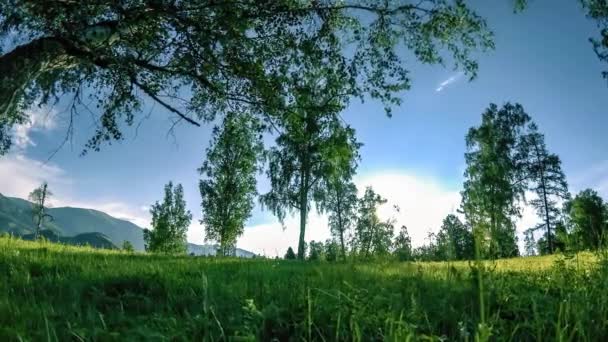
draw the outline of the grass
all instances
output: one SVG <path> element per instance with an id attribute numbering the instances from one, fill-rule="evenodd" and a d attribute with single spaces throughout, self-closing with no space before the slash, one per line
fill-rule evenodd
<path id="1" fill-rule="evenodd" d="M 247 260 L 160 256 L 96 250 L 0 237 L 0 340 L 83 341 L 89 340 L 178 341 L 186 340 L 229 341 L 290 341 L 313 340 L 323 341 L 494 340 L 600 341 L 608 339 L 608 264 L 592 254 L 584 253 L 568 258 L 562 256 L 519 258 L 479 264 L 465 262 L 445 263 L 305 263 L 269 260 Z M 479 291 L 479 278 L 484 290 Z"/>

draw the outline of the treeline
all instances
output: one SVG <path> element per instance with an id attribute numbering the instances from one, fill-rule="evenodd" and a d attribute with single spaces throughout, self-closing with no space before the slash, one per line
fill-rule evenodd
<path id="1" fill-rule="evenodd" d="M 304 109 L 292 115 L 287 125 L 275 126 L 275 145 L 265 148 L 262 142 L 265 123 L 243 113 L 229 113 L 214 131 L 212 141 L 200 171 L 201 206 L 206 239 L 220 244 L 219 255 L 233 255 L 238 237 L 242 234 L 257 197 L 263 208 L 272 211 L 282 223 L 288 214 L 300 214 L 300 232 L 296 251 L 290 248 L 285 258 L 339 260 L 353 257 L 361 259 L 394 256 L 401 260 L 461 260 L 476 257 L 489 258 L 512 257 L 520 255 L 515 224 L 526 204 L 535 208 L 541 223 L 525 231 L 525 254 L 529 255 L 599 248 L 604 245 L 608 224 L 608 207 L 594 190 L 586 190 L 571 199 L 559 156 L 548 150 L 542 133 L 521 105 L 508 103 L 501 107 L 491 104 L 482 115 L 481 124 L 470 129 L 466 135 L 466 166 L 461 205 L 457 214 L 447 215 L 437 233 L 429 233 L 424 246 L 413 248 L 405 225 L 396 233 L 395 218 L 381 219 L 377 209 L 388 202 L 369 186 L 359 198 L 358 190 L 352 179 L 357 169 L 361 144 L 355 139 L 355 131 L 339 118 L 340 105 L 328 106 L 332 99 L 312 85 L 301 92 L 301 100 L 310 104 L 312 109 Z M 146 232 L 146 245 L 150 251 L 181 252 L 192 215 L 185 210 L 181 185 L 174 188 L 170 182 L 165 191 L 165 200 L 152 206 L 153 230 Z M 332 238 L 324 242 L 316 241 L 306 242 L 307 217 L 313 207 L 319 212 L 327 215 Z M 257 194 L 256 175 L 264 170 L 272 186 L 266 194 Z M 323 112 L 316 105 L 323 104 Z M 533 199 L 525 199 L 532 192 Z"/>

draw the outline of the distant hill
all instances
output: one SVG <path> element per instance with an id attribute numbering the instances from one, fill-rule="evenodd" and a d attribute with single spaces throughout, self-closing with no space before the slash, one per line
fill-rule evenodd
<path id="1" fill-rule="evenodd" d="M 52 221 L 44 223 L 43 228 L 52 231 L 59 236 L 72 237 L 85 233 L 101 233 L 107 236 L 115 246 L 121 246 L 124 241 L 130 241 L 136 250 L 144 250 L 143 229 L 128 221 L 118 219 L 100 211 L 89 209 L 66 207 L 50 208 L 46 211 L 53 217 Z M 33 234 L 35 228 L 33 224 L 31 210 L 32 204 L 25 200 L 17 198 L 7 197 L 0 195 L 0 231 L 5 231 L 17 235 Z"/>
<path id="2" fill-rule="evenodd" d="M 131 222 L 113 217 L 103 212 L 91 209 L 64 207 L 58 208 L 49 208 L 48 212 L 54 219 L 50 222 L 44 222 L 43 230 L 49 230 L 45 234 L 55 233 L 59 240 L 63 239 L 67 243 L 70 238 L 70 243 L 89 240 L 95 243 L 88 243 L 93 246 L 106 244 L 102 240 L 107 239 L 114 247 L 122 245 L 125 240 L 131 242 L 136 250 L 144 251 L 143 229 Z M 7 232 L 21 236 L 33 235 L 35 227 L 33 223 L 31 211 L 32 203 L 22 199 L 4 196 L 0 193 L 0 232 Z M 218 246 L 210 245 L 200 245 L 188 243 L 188 252 L 197 255 L 215 255 Z M 237 248 L 237 256 L 244 257 L 253 257 L 254 253 Z"/>
<path id="3" fill-rule="evenodd" d="M 91 233 L 87 233 L 79 234 L 75 236 L 71 237 L 59 236 L 54 232 L 50 230 L 43 230 L 40 234 L 46 239 L 52 242 L 58 242 L 66 244 L 81 246 L 90 246 L 95 248 L 114 249 L 119 249 L 106 235 L 97 232 Z M 20 236 L 23 240 L 34 240 L 35 236 L 34 234 L 28 234 Z"/>
<path id="4" fill-rule="evenodd" d="M 200 245 L 188 243 L 188 253 L 199 255 L 216 255 L 217 251 L 219 247 L 218 245 Z M 236 250 L 236 257 L 250 258 L 255 256 L 255 254 L 251 252 L 238 248 Z"/>

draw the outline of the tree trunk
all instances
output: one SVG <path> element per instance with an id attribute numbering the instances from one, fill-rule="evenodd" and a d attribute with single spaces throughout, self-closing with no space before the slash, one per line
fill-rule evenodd
<path id="1" fill-rule="evenodd" d="M 342 224 L 341 213 L 340 209 L 338 212 L 338 222 L 340 229 L 340 239 L 341 249 L 341 253 L 343 260 L 346 260 L 345 244 L 344 239 L 344 228 Z"/>
<path id="2" fill-rule="evenodd" d="M 548 202 L 545 183 L 544 176 L 545 175 L 541 176 L 541 181 L 543 193 L 543 197 L 545 212 L 545 221 L 547 232 L 547 240 L 548 244 L 549 254 L 553 254 L 553 239 L 551 234 L 551 230 L 549 213 Z"/>
<path id="3" fill-rule="evenodd" d="M 337 191 L 338 211 L 337 209 L 338 218 L 338 222 L 340 237 L 341 250 L 342 260 L 346 260 L 345 248 L 344 237 L 344 229 L 342 221 L 342 208 L 340 199 L 340 195 L 339 191 Z"/>
<path id="4" fill-rule="evenodd" d="M 307 196 L 308 190 L 306 186 L 305 186 L 300 189 L 300 230 L 298 248 L 298 259 L 304 260 L 305 254 L 305 233 L 307 217 Z M 303 184 L 307 183 L 305 179 L 307 177 L 303 175 Z"/>
<path id="5" fill-rule="evenodd" d="M 41 227 L 42 222 L 45 216 L 44 209 L 47 192 L 47 188 L 48 186 L 45 182 L 42 187 L 42 191 L 40 201 L 40 205 L 37 220 L 37 225 L 34 239 L 36 240 L 39 238 Z"/>
<path id="6" fill-rule="evenodd" d="M 553 240 L 551 234 L 551 230 L 549 212 L 547 194 L 546 187 L 545 174 L 545 170 L 543 162 L 541 159 L 540 151 L 538 145 L 539 144 L 535 144 L 535 148 L 538 160 L 538 164 L 540 171 L 541 186 L 543 194 L 543 203 L 545 211 L 545 221 L 547 233 L 547 239 L 549 254 L 553 254 Z"/>

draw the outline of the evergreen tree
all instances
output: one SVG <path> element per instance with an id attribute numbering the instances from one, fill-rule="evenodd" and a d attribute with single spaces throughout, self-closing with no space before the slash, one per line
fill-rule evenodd
<path id="1" fill-rule="evenodd" d="M 34 237 L 35 239 L 39 238 L 42 226 L 45 220 L 49 219 L 52 220 L 53 218 L 50 214 L 46 213 L 46 206 L 48 206 L 48 200 L 53 194 L 48 188 L 48 184 L 43 181 L 42 185 L 32 191 L 29 195 L 29 199 L 32 203 L 32 213 L 34 221 L 36 225 Z"/>
<path id="2" fill-rule="evenodd" d="M 475 236 L 480 239 L 479 244 L 486 256 L 495 257 L 510 257 L 518 255 L 517 239 L 515 233 L 514 217 L 520 216 L 519 202 L 523 197 L 526 186 L 526 153 L 522 138 L 530 118 L 519 104 L 513 105 L 508 103 L 499 109 L 494 103 L 482 114 L 482 122 L 480 126 L 471 128 L 466 137 L 467 151 L 465 158 L 467 165 L 465 176 L 464 189 L 462 193 L 462 209 L 469 225 L 476 231 Z"/>
<path id="3" fill-rule="evenodd" d="M 296 256 L 291 246 L 287 250 L 286 255 L 285 253 L 284 259 L 289 260 L 295 260 L 296 258 Z"/>
<path id="4" fill-rule="evenodd" d="M 171 254 L 182 254 L 187 252 L 187 240 L 186 234 L 192 218 L 191 213 L 186 208 L 186 204 L 183 198 L 183 187 L 179 183 L 174 189 L 172 181 L 165 186 L 164 193 L 164 198 L 162 203 L 156 202 L 151 208 L 150 212 L 152 216 L 152 230 L 144 230 L 144 238 L 146 251 Z"/>
<path id="5" fill-rule="evenodd" d="M 573 235 L 577 240 L 579 249 L 597 249 L 603 246 L 606 242 L 608 231 L 608 208 L 606 204 L 595 190 L 587 189 L 577 194 L 575 198 L 569 201 L 565 205 L 565 210 L 569 217 L 569 220 L 573 227 Z"/>
<path id="6" fill-rule="evenodd" d="M 352 1 L 213 1 L 209 0 L 181 1 L 101 0 L 92 2 L 72 1 L 0 1 L 0 43 L 16 41 L 21 45 L 1 44 L 12 48 L 0 52 L 0 155 L 8 151 L 12 126 L 27 121 L 30 107 L 50 103 L 62 95 L 69 95 L 72 100 L 71 115 L 87 111 L 89 102 L 95 102 L 100 110 L 93 113 L 100 125 L 86 147 L 97 151 L 102 143 L 123 137 L 122 123 L 133 124 L 144 107 L 144 100 L 151 101 L 179 120 L 195 125 L 213 120 L 215 115 L 236 107 L 248 112 L 257 113 L 280 123 L 285 119 L 285 108 L 293 98 L 292 75 L 313 66 L 325 73 L 326 69 L 338 70 L 348 97 L 370 96 L 383 102 L 387 108 L 399 103 L 400 92 L 410 87 L 408 71 L 397 48 L 407 48 L 421 62 L 436 64 L 444 63 L 442 51 L 448 51 L 455 63 L 471 76 L 476 75 L 477 63 L 470 57 L 474 51 L 493 47 L 492 37 L 484 20 L 461 1 L 452 2 L 436 0 L 413 4 L 403 0 L 384 2 L 374 0 Z"/>
<path id="7" fill-rule="evenodd" d="M 411 260 L 413 256 L 412 248 L 411 243 L 411 239 L 408 232 L 407 228 L 404 224 L 400 230 L 393 244 L 395 249 L 394 253 L 400 261 L 404 261 Z"/>
<path id="8" fill-rule="evenodd" d="M 533 191 L 537 194 L 537 198 L 529 202 L 536 210 L 539 216 L 543 219 L 543 223 L 538 225 L 535 229 L 544 229 L 547 243 L 547 247 L 548 253 L 553 253 L 554 249 L 555 232 L 552 231 L 560 211 L 558 207 L 558 201 L 567 199 L 569 197 L 568 188 L 564 174 L 561 168 L 561 160 L 557 155 L 548 153 L 544 140 L 544 136 L 539 133 L 536 125 L 533 123 L 529 125 L 529 133 L 525 135 L 524 146 L 528 151 L 528 161 L 527 170 Z"/>
<path id="9" fill-rule="evenodd" d="M 236 246 L 236 240 L 243 232 L 245 222 L 251 215 L 254 203 L 254 197 L 257 193 L 256 186 L 256 173 L 259 169 L 258 162 L 262 152 L 263 148 L 259 134 L 260 127 L 250 115 L 231 112 L 226 115 L 221 126 L 214 129 L 212 145 L 207 149 L 207 158 L 198 172 L 205 178 L 200 180 L 199 186 L 202 199 L 201 203 L 203 216 L 201 222 L 205 227 L 205 240 L 216 241 L 221 245 L 217 254 L 225 256 L 234 254 Z"/>

